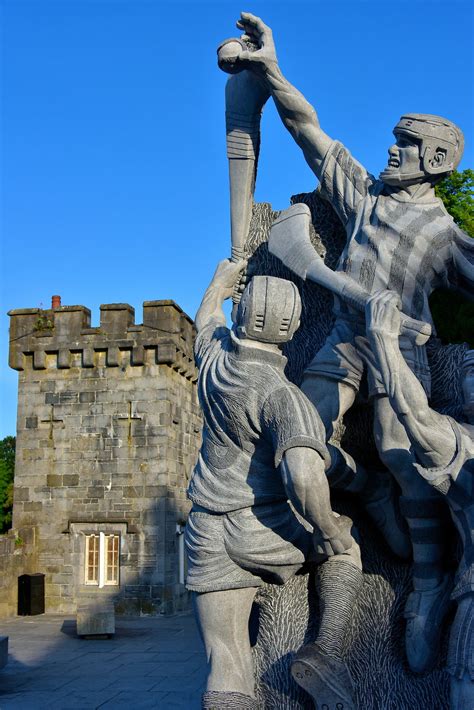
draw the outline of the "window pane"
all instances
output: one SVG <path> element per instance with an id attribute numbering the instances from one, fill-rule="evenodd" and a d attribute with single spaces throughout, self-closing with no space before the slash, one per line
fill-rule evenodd
<path id="1" fill-rule="evenodd" d="M 86 584 L 98 584 L 99 564 L 99 539 L 97 535 L 86 535 Z"/>
<path id="2" fill-rule="evenodd" d="M 105 539 L 106 549 L 106 557 L 105 584 L 113 585 L 118 584 L 118 574 L 119 552 L 119 535 L 107 535 Z"/>

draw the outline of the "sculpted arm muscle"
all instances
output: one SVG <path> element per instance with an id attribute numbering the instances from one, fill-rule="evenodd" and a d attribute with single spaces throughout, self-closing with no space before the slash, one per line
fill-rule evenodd
<path id="1" fill-rule="evenodd" d="M 333 140 L 321 129 L 316 111 L 296 88 L 286 80 L 278 66 L 274 64 L 269 66 L 265 74 L 265 81 L 275 102 L 276 107 L 284 125 L 302 150 L 305 158 L 312 171 L 319 177 L 321 168 L 326 154 Z"/>
<path id="2" fill-rule="evenodd" d="M 276 107 L 283 123 L 302 150 L 308 165 L 319 178 L 323 162 L 332 140 L 321 128 L 316 112 L 305 98 L 283 75 L 279 68 L 271 29 L 263 23 L 261 19 L 249 13 L 242 13 L 241 18 L 236 25 L 245 32 L 244 38 L 249 39 L 259 47 L 255 52 L 248 51 L 243 52 L 240 58 L 241 65 L 250 71 L 254 72 L 265 85 L 272 96 Z"/>
<path id="3" fill-rule="evenodd" d="M 224 301 L 232 296 L 234 284 L 239 280 L 242 271 L 245 267 L 247 263 L 245 259 L 235 262 L 225 259 L 219 263 L 215 272 L 212 280 L 205 292 L 202 301 L 195 318 L 195 324 L 198 332 L 212 320 L 218 325 L 226 325 L 226 320 L 222 305 Z"/>
<path id="4" fill-rule="evenodd" d="M 400 313 L 397 307 L 398 296 L 390 291 L 377 293 L 369 302 L 366 309 L 367 335 L 372 351 L 366 350 L 366 358 L 370 359 L 371 353 L 375 355 L 376 365 L 379 370 L 392 406 L 405 429 L 420 463 L 427 468 L 436 468 L 446 466 L 452 459 L 456 451 L 456 439 L 454 433 L 444 417 L 430 408 L 426 394 L 421 384 L 408 366 L 400 351 L 398 337 L 400 326 Z"/>
<path id="5" fill-rule="evenodd" d="M 288 497 L 295 508 L 314 528 L 314 534 L 313 541 L 317 550 L 322 551 L 327 555 L 338 554 L 350 549 L 355 544 L 350 532 L 352 522 L 348 518 L 336 515 L 331 508 L 328 483 L 326 477 L 323 459 L 315 450 L 305 447 L 295 447 L 286 451 L 280 465 L 280 470 Z"/>

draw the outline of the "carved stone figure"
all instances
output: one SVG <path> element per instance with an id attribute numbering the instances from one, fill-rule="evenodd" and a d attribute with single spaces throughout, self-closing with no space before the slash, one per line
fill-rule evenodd
<path id="1" fill-rule="evenodd" d="M 298 681 L 317 701 L 319 706 L 353 708 L 351 680 L 341 654 L 353 608 L 362 580 L 360 550 L 351 534 L 352 520 L 332 513 L 325 469 L 330 463 L 321 420 L 303 393 L 284 376 L 286 360 L 279 348 L 291 339 L 299 324 L 301 305 L 298 290 L 292 282 L 270 276 L 255 276 L 244 290 L 232 332 L 226 326 L 221 303 L 231 296 L 246 261 L 220 263 L 196 317 L 197 336 L 194 350 L 199 371 L 198 389 L 204 422 L 202 448 L 187 491 L 193 505 L 185 531 L 189 563 L 186 588 L 194 592 L 194 606 L 209 661 L 209 672 L 203 708 L 257 708 L 248 627 L 252 604 L 258 588 L 268 581 L 281 585 L 310 562 L 322 562 L 317 580 L 322 615 L 316 642 L 303 647 L 294 659 L 293 672 Z"/>
<path id="2" fill-rule="evenodd" d="M 398 292 L 404 315 L 432 324 L 427 298 L 436 287 L 449 286 L 471 294 L 474 286 L 474 247 L 472 241 L 458 228 L 434 194 L 434 184 L 457 166 L 462 156 L 463 138 L 461 130 L 446 118 L 424 114 L 405 114 L 395 126 L 396 143 L 390 148 L 388 165 L 378 180 L 369 174 L 340 143 L 331 139 L 321 128 L 315 111 L 304 98 L 283 76 L 278 65 L 271 31 L 259 18 L 244 12 L 236 25 L 244 31 L 242 40 L 258 46 L 255 52 L 240 46 L 232 60 L 232 71 L 247 70 L 255 75 L 272 97 L 283 122 L 301 148 L 307 162 L 321 183 L 321 193 L 332 205 L 346 228 L 347 242 L 336 269 L 369 293 L 388 288 Z M 402 557 L 414 556 L 413 593 L 407 603 L 408 631 L 406 641 L 407 658 L 413 671 L 423 673 L 431 668 L 438 652 L 440 626 L 427 623 L 431 612 L 441 620 L 449 607 L 449 582 L 441 562 L 444 553 L 443 534 L 443 507 L 437 494 L 422 477 L 413 476 L 414 462 L 404 428 L 400 425 L 383 388 L 368 371 L 368 393 L 374 400 L 374 429 L 380 458 L 395 477 L 402 490 L 401 508 L 408 525 L 409 537 L 403 524 L 398 524 L 392 489 L 382 476 L 372 476 L 346 452 L 330 445 L 332 463 L 327 473 L 330 486 L 359 492 L 393 550 Z M 321 416 L 329 440 L 342 416 L 352 405 L 360 386 L 365 363 L 356 342 L 356 337 L 365 335 L 365 320 L 349 302 L 335 298 L 336 320 L 325 344 L 307 367 L 302 388 Z M 429 394 L 430 375 L 425 348 L 409 338 L 402 338 L 401 347 L 406 363 Z"/>
<path id="3" fill-rule="evenodd" d="M 367 334 L 369 345 L 365 339 L 358 339 L 358 345 L 375 377 L 381 381 L 388 395 L 388 401 L 407 436 L 407 441 L 415 460 L 412 475 L 423 480 L 447 503 L 462 542 L 463 550 L 451 596 L 457 603 L 456 617 L 451 628 L 447 664 L 447 669 L 451 676 L 451 710 L 466 710 L 474 707 L 474 447 L 474 350 L 465 353 L 461 371 L 465 421 L 460 423 L 431 409 L 424 389 L 407 364 L 400 350 L 398 334 L 400 322 L 399 297 L 389 290 L 374 295 L 367 306 Z M 427 624 L 436 624 L 440 622 L 439 616 L 430 609 Z M 422 608 L 422 598 L 414 614 L 426 614 L 428 610 Z M 420 528 L 420 533 L 425 533 L 426 528 Z"/>

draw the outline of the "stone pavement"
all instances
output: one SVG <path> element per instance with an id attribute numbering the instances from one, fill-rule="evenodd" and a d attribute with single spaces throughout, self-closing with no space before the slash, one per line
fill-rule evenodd
<path id="1" fill-rule="evenodd" d="M 192 613 L 186 613 L 170 617 L 144 617 L 138 618 L 116 617 L 116 633 L 112 639 L 92 640 L 78 639 L 75 634 L 76 623 L 74 618 L 56 615 L 17 617 L 0 621 L 0 635 L 9 635 L 9 653 L 8 664 L 0 673 L 0 710 L 16 709 L 21 710 L 85 710 L 126 708 L 132 710 L 155 708 L 162 710 L 198 710 L 207 665 Z"/>

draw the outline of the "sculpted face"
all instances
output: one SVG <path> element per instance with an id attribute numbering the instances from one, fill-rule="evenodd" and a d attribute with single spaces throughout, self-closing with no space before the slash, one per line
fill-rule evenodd
<path id="1" fill-rule="evenodd" d="M 399 132 L 396 136 L 396 143 L 389 148 L 389 156 L 387 166 L 381 174 L 380 177 L 387 185 L 400 186 L 421 182 L 425 176 L 420 176 L 420 170 L 424 173 L 420 153 L 420 143 Z"/>

